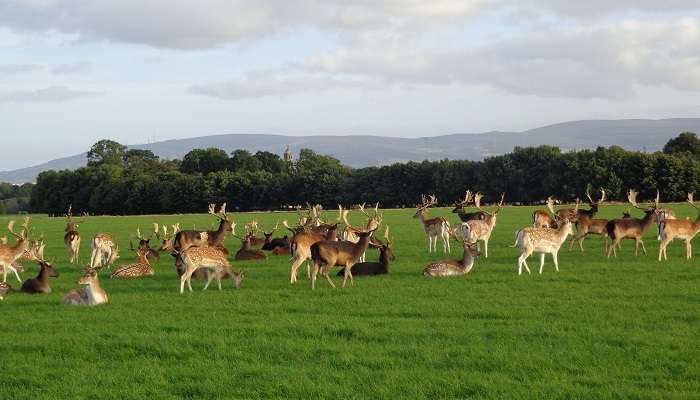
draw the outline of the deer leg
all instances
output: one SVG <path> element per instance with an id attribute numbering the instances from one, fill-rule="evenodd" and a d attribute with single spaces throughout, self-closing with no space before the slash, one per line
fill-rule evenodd
<path id="1" fill-rule="evenodd" d="M 545 260 L 545 253 L 541 253 L 540 256 L 540 265 L 539 274 L 542 274 Z"/>
<path id="2" fill-rule="evenodd" d="M 6 282 L 7 270 L 7 266 L 3 266 L 5 265 L 1 266 L 3 267 L 3 282 Z"/>
<path id="3" fill-rule="evenodd" d="M 488 258 L 488 241 L 489 241 L 488 239 L 484 239 L 485 258 Z"/>
<path id="4" fill-rule="evenodd" d="M 686 255 L 688 260 L 690 260 L 692 257 L 692 245 L 689 239 L 686 239 Z"/>
<path id="5" fill-rule="evenodd" d="M 324 275 L 331 286 L 335 289 L 336 287 L 330 276 L 331 265 L 329 264 L 325 266 L 324 267 Z M 347 271 L 346 269 L 346 273 L 347 275 Z M 344 288 L 344 283 L 343 286 Z"/>
<path id="6" fill-rule="evenodd" d="M 299 257 L 295 256 L 291 267 L 290 282 L 292 284 L 296 283 L 297 277 L 297 271 L 300 265 L 303 261 Z"/>
<path id="7" fill-rule="evenodd" d="M 315 283 L 316 279 L 319 269 L 319 264 L 316 262 L 314 262 L 314 265 L 313 270 L 311 276 L 311 280 L 312 290 L 315 289 Z"/>
<path id="8" fill-rule="evenodd" d="M 180 292 L 182 295 L 184 292 L 184 286 L 188 276 L 188 272 L 190 274 L 192 273 L 188 270 L 190 269 L 186 269 L 182 276 L 181 275 Z"/>
<path id="9" fill-rule="evenodd" d="M 348 263 L 350 262 L 346 263 L 344 271 L 344 278 L 342 286 L 344 288 L 349 276 L 351 283 L 351 285 L 355 285 L 354 284 L 352 281 L 352 272 L 351 274 L 352 263 Z"/>
<path id="10" fill-rule="evenodd" d="M 639 242 L 641 245 L 644 255 L 647 255 L 647 251 L 644 244 L 643 240 L 640 238 L 639 237 Z"/>
<path id="11" fill-rule="evenodd" d="M 556 272 L 559 272 L 558 265 L 558 251 L 556 251 L 552 253 L 554 263 Z"/>

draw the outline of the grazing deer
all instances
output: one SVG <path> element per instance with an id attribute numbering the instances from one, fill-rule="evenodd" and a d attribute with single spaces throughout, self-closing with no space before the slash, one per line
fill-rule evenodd
<path id="1" fill-rule="evenodd" d="M 4 298 L 12 289 L 10 285 L 5 282 L 0 282 L 0 300 L 4 300 Z"/>
<path id="2" fill-rule="evenodd" d="M 392 250 L 392 244 L 389 238 L 389 228 L 387 225 L 384 236 L 386 243 L 383 243 L 375 238 L 376 241 L 380 243 L 379 252 L 380 250 L 379 262 L 358 262 L 352 266 L 351 271 L 352 276 L 371 276 L 385 274 L 389 274 L 389 266 L 391 262 L 395 261 L 395 257 Z M 345 267 L 338 272 L 336 276 L 345 276 Z"/>
<path id="3" fill-rule="evenodd" d="M 222 272 L 231 273 L 233 281 L 237 288 L 239 287 L 245 274 L 243 271 L 239 272 L 232 271 L 232 268 L 225 254 L 219 250 L 205 245 L 201 247 L 190 247 L 180 253 L 180 258 L 185 271 L 180 278 L 180 294 L 184 293 L 184 287 L 186 283 L 192 293 L 191 280 L 193 273 L 199 269 L 210 269 L 215 270 L 213 274 L 209 275 L 205 289 L 208 287 L 212 279 L 216 279 L 221 290 L 221 279 L 225 274 Z"/>
<path id="4" fill-rule="evenodd" d="M 471 212 L 469 213 L 465 212 L 465 208 L 473 201 L 473 193 L 468 189 L 465 194 L 465 198 L 462 200 L 454 203 L 455 208 L 451 211 L 454 213 L 457 213 L 460 220 L 464 222 L 468 222 L 474 220 L 483 220 L 487 218 L 487 214 L 482 211 Z"/>
<path id="5" fill-rule="evenodd" d="M 435 195 L 430 195 L 428 199 L 422 194 L 422 203 L 417 206 L 417 210 L 413 217 L 415 218 L 419 218 L 422 223 L 429 240 L 429 254 L 436 250 L 437 240 L 439 236 L 443 243 L 443 253 L 450 253 L 450 226 L 448 221 L 443 217 L 439 217 L 428 219 L 426 219 L 427 210 L 428 208 L 437 204 L 437 200 Z"/>
<path id="6" fill-rule="evenodd" d="M 67 220 L 64 238 L 64 242 L 69 254 L 69 263 L 76 264 L 79 262 L 79 255 L 81 239 L 80 233 L 78 231 L 79 224 L 83 221 L 72 221 L 72 205 L 69 205 L 68 211 L 66 215 Z"/>
<path id="7" fill-rule="evenodd" d="M 121 266 L 111 273 L 110 278 L 115 279 L 136 278 L 149 276 L 153 276 L 156 273 L 150 264 L 148 256 L 150 248 L 147 250 L 140 248 L 135 249 L 131 245 L 131 250 L 136 252 L 138 261 L 134 263 Z"/>
<path id="8" fill-rule="evenodd" d="M 218 212 L 215 212 L 215 204 L 209 204 L 208 213 L 219 219 L 219 228 L 215 231 L 206 231 L 207 243 L 210 247 L 222 245 L 228 232 L 235 233 L 235 224 L 229 218 L 226 212 L 226 203 L 224 202 Z M 204 242 L 203 235 L 204 231 L 190 230 L 182 230 L 176 233 L 174 241 L 173 249 L 178 252 L 185 250 L 190 247 L 200 245 Z"/>
<path id="9" fill-rule="evenodd" d="M 546 228 L 528 227 L 521 230 L 516 233 L 515 243 L 512 247 L 518 246 L 521 253 L 518 259 L 518 274 L 521 275 L 524 266 L 529 275 L 530 271 L 526 261 L 532 253 L 536 252 L 540 253 L 540 266 L 539 273 L 542 274 L 546 254 L 552 254 L 556 272 L 558 272 L 558 252 L 563 244 L 572 233 L 572 223 L 567 219 L 557 221 L 557 228 Z M 548 207 L 552 214 L 558 219 L 558 215 L 554 212 L 553 203 L 549 202 Z"/>
<path id="10" fill-rule="evenodd" d="M 325 240 L 332 241 L 337 241 L 337 225 L 332 225 L 325 235 L 319 233 L 307 232 L 303 226 L 292 228 L 285 219 L 282 224 L 293 233 L 290 246 L 290 251 L 292 255 L 292 261 L 290 279 L 291 284 L 296 283 L 298 270 L 302 263 L 311 258 L 311 246 L 317 242 Z M 307 264 L 307 274 L 310 279 L 310 270 Z"/>
<path id="11" fill-rule="evenodd" d="M 0 267 L 2 267 L 3 273 L 3 282 L 6 282 L 6 278 L 8 270 L 13 272 L 18 281 L 21 283 L 22 281 L 18 274 L 17 270 L 13 265 L 16 261 L 26 253 L 30 245 L 30 241 L 28 237 L 30 218 L 26 217 L 22 226 L 22 230 L 18 235 L 14 230 L 15 221 L 13 220 L 8 223 L 8 227 L 9 233 L 17 238 L 17 243 L 13 246 L 6 244 L 0 244 Z"/>
<path id="12" fill-rule="evenodd" d="M 312 289 L 315 289 L 315 283 L 320 267 L 324 267 L 322 274 L 334 289 L 335 286 L 329 275 L 330 269 L 334 266 L 341 266 L 345 267 L 345 271 L 343 283 L 344 288 L 349 277 L 351 284 L 354 284 L 351 271 L 352 267 L 366 250 L 369 244 L 370 238 L 374 230 L 359 233 L 360 239 L 358 243 L 354 243 L 346 241 L 333 241 L 325 240 L 314 243 L 311 247 L 311 256 L 314 263 L 314 266 L 311 278 Z"/>
<path id="13" fill-rule="evenodd" d="M 616 250 L 620 243 L 624 239 L 631 239 L 635 240 L 635 256 L 637 256 L 640 243 L 645 255 L 647 254 L 642 238 L 653 224 L 656 217 L 656 211 L 658 211 L 659 197 L 658 191 L 656 199 L 648 208 L 643 208 L 638 205 L 636 200 L 637 192 L 631 189 L 628 193 L 628 200 L 632 206 L 645 212 L 645 217 L 641 219 L 635 218 L 626 218 L 610 220 L 606 226 L 607 231 L 612 241 L 608 248 L 607 255 L 608 259 L 613 253 L 616 258 Z"/>
<path id="14" fill-rule="evenodd" d="M 551 213 L 545 210 L 538 210 L 534 211 L 533 216 L 533 226 L 536 228 L 550 228 L 555 227 L 556 222 L 553 216 L 556 214 L 553 207 L 556 202 L 551 195 L 547 200 L 546 203 L 548 209 L 552 210 Z"/>
<path id="15" fill-rule="evenodd" d="M 577 233 L 574 236 L 570 244 L 569 251 L 572 251 L 574 244 L 578 241 L 581 252 L 584 252 L 583 242 L 589 234 L 600 235 L 604 237 L 604 252 L 607 247 L 608 232 L 606 226 L 609 220 L 605 219 L 595 219 L 594 217 L 599 210 L 599 206 L 604 202 L 606 195 L 605 189 L 601 189 L 601 198 L 597 201 L 593 200 L 588 191 L 585 193 L 589 201 L 590 209 L 586 211 L 582 209 L 578 211 L 578 217 L 575 224 Z"/>
<path id="16" fill-rule="evenodd" d="M 93 237 L 92 244 L 92 252 L 90 264 L 90 268 L 102 267 L 103 266 L 110 267 L 119 258 L 118 247 L 115 240 L 110 234 L 100 233 Z"/>
<path id="17" fill-rule="evenodd" d="M 700 212 L 694 221 L 683 219 L 664 219 L 665 215 L 659 215 L 659 229 L 661 241 L 659 251 L 658 260 L 667 260 L 666 250 L 668 245 L 675 239 L 684 240 L 686 245 L 686 259 L 692 259 L 692 246 L 691 241 L 700 231 Z M 698 211 L 700 210 L 694 203 L 693 193 L 688 193 L 687 201 Z"/>
<path id="18" fill-rule="evenodd" d="M 77 283 L 86 287 L 73 290 L 66 294 L 63 299 L 63 304 L 81 306 L 93 306 L 108 303 L 108 298 L 107 294 L 101 286 L 99 279 L 98 272 L 102 267 L 95 268 L 87 268 L 79 279 Z"/>
<path id="19" fill-rule="evenodd" d="M 437 277 L 464 275 L 468 274 L 472 269 L 476 258 L 480 253 L 475 244 L 464 240 L 463 242 L 463 256 L 461 260 L 445 260 L 431 263 L 424 269 L 423 274 L 424 276 Z"/>
<path id="20" fill-rule="evenodd" d="M 39 260 L 40 270 L 36 278 L 29 279 L 24 282 L 21 287 L 22 292 L 33 294 L 40 293 L 47 294 L 51 293 L 51 288 L 49 284 L 49 277 L 57 277 L 60 275 L 49 262 L 44 260 Z"/>
<path id="21" fill-rule="evenodd" d="M 478 248 L 478 242 L 481 241 L 484 243 L 484 252 L 485 258 L 488 258 L 488 243 L 496 224 L 497 214 L 502 210 L 505 193 L 503 193 L 495 211 L 492 213 L 487 212 L 481 208 L 481 200 L 483 196 L 481 193 L 477 193 L 474 197 L 475 207 L 486 215 L 485 219 L 481 220 L 477 219 L 465 223 L 469 226 L 470 235 L 468 238 L 471 243 L 476 243 Z"/>

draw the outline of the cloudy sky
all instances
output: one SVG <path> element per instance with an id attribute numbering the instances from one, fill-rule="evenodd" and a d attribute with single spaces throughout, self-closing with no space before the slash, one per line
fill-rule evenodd
<path id="1" fill-rule="evenodd" d="M 13 169 L 84 151 L 99 138 L 111 138 L 127 144 L 219 133 L 370 134 L 412 137 L 497 130 L 522 130 L 552 123 L 580 119 L 698 117 L 700 105 L 700 3 L 696 0 L 592 0 L 576 2 L 553 0 L 354 0 L 255 0 L 1 0 L 0 5 L 0 130 L 5 151 L 0 159 L 0 170 Z"/>

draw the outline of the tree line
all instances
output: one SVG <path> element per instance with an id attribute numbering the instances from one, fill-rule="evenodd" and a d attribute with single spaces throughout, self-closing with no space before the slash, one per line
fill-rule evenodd
<path id="1" fill-rule="evenodd" d="M 640 192 L 640 199 L 654 197 L 657 188 L 662 192 L 663 202 L 684 200 L 687 191 L 700 191 L 700 141 L 694 133 L 685 133 L 669 141 L 662 152 L 651 153 L 627 151 L 618 146 L 567 152 L 551 146 L 516 148 L 511 153 L 487 158 L 483 161 L 451 160 L 398 163 L 381 167 L 351 168 L 341 164 L 337 159 L 306 149 L 301 150 L 296 160 L 290 164 L 274 153 L 261 151 L 254 154 L 244 150 L 237 150 L 230 154 L 215 148 L 192 150 L 180 160 L 162 160 L 148 150 L 129 149 L 116 142 L 105 140 L 96 143 L 88 154 L 88 165 L 77 170 L 47 171 L 40 174 L 32 190 L 30 204 L 32 212 L 63 214 L 71 203 L 75 212 L 116 215 L 202 212 L 208 203 L 228 202 L 230 210 L 273 210 L 314 202 L 334 209 L 338 204 L 379 203 L 384 207 L 413 207 L 423 194 L 436 194 L 442 205 L 450 204 L 463 196 L 466 188 L 483 192 L 488 200 L 496 200 L 502 191 L 509 203 L 532 204 L 552 195 L 567 202 L 582 197 L 587 189 L 606 188 L 611 199 L 624 200 L 627 189 L 634 188 Z"/>

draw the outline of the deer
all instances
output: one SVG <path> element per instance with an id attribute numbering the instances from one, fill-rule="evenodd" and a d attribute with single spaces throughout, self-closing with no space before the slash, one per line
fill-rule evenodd
<path id="1" fill-rule="evenodd" d="M 382 216 L 378 211 L 378 207 L 379 203 L 376 203 L 372 216 L 365 211 L 365 204 L 359 205 L 358 207 L 362 214 L 364 214 L 368 219 L 367 223 L 365 228 L 356 227 L 350 224 L 347 218 L 349 210 L 347 209 L 343 209 L 341 205 L 339 205 L 339 216 L 338 220 L 343 222 L 346 225 L 342 235 L 342 240 L 357 243 L 360 238 L 359 233 L 364 231 L 377 229 L 380 225 L 382 220 Z M 370 243 L 373 247 L 379 247 L 383 245 L 371 236 Z M 363 253 L 359 260 L 361 262 L 365 262 L 365 253 Z"/>
<path id="2" fill-rule="evenodd" d="M 108 303 L 108 298 L 107 294 L 101 286 L 99 280 L 98 271 L 105 267 L 103 266 L 92 268 L 88 267 L 78 281 L 77 283 L 86 287 L 73 290 L 66 294 L 63 299 L 63 304 L 67 305 L 82 306 L 93 306 Z"/>
<path id="3" fill-rule="evenodd" d="M 16 261 L 26 253 L 31 243 L 28 237 L 30 218 L 26 217 L 22 225 L 23 229 L 19 234 L 14 231 L 15 220 L 9 221 L 8 226 L 9 233 L 18 239 L 14 246 L 7 244 L 0 244 L 0 267 L 2 267 L 3 273 L 3 282 L 6 282 L 7 274 L 8 270 L 13 272 L 18 281 L 22 284 L 22 281 L 18 274 L 17 270 L 13 265 Z"/>
<path id="4" fill-rule="evenodd" d="M 81 239 L 81 235 L 78 231 L 79 223 L 83 223 L 80 221 L 76 222 L 72 220 L 72 204 L 70 204 L 66 216 L 67 219 L 64 238 L 64 242 L 69 254 L 69 264 L 77 264 L 79 261 L 79 255 Z"/>
<path id="5" fill-rule="evenodd" d="M 267 232 L 263 231 L 263 235 L 265 239 L 265 241 L 262 247 L 262 250 L 270 251 L 274 251 L 278 247 L 284 248 L 288 248 L 290 243 L 287 234 L 282 238 L 271 238 L 278 229 L 279 225 L 279 221 L 277 221 L 275 225 L 271 231 Z"/>
<path id="6" fill-rule="evenodd" d="M 643 211 L 645 215 L 643 219 L 633 218 L 614 219 L 607 222 L 606 229 L 612 241 L 608 248 L 607 255 L 609 259 L 612 253 L 617 257 L 616 250 L 620 243 L 624 239 L 631 239 L 635 240 L 635 256 L 638 256 L 638 251 L 640 244 L 645 255 L 647 254 L 642 238 L 653 224 L 655 220 L 659 202 L 659 195 L 658 191 L 655 201 L 649 207 L 645 208 L 640 207 L 637 203 L 637 192 L 634 190 L 629 190 L 628 195 L 628 201 L 633 207 Z"/>
<path id="7" fill-rule="evenodd" d="M 605 219 L 599 219 L 593 218 L 599 210 L 599 206 L 604 202 L 606 195 L 605 189 L 601 189 L 601 196 L 597 202 L 593 200 L 588 190 L 586 191 L 586 195 L 589 201 L 590 209 L 588 210 L 578 210 L 578 217 L 575 223 L 576 228 L 576 232 L 569 246 L 569 251 L 572 251 L 574 244 L 578 241 L 581 252 L 584 252 L 583 242 L 589 234 L 600 235 L 604 237 L 604 250 L 607 246 L 608 234 L 606 226 L 609 220 Z"/>
<path id="8" fill-rule="evenodd" d="M 21 287 L 22 292 L 33 294 L 41 293 L 46 294 L 50 294 L 52 290 L 49 284 L 49 277 L 58 277 L 59 273 L 54 268 L 48 261 L 41 259 L 43 260 L 38 260 L 40 266 L 40 270 L 36 278 L 29 279 L 24 282 Z"/>
<path id="9" fill-rule="evenodd" d="M 292 228 L 285 219 L 282 224 L 293 233 L 290 246 L 290 252 L 292 255 L 292 261 L 290 277 L 290 283 L 295 284 L 297 280 L 297 276 L 298 270 L 302 263 L 311 258 L 311 246 L 317 242 L 325 240 L 332 241 L 337 241 L 337 225 L 332 225 L 325 235 L 323 234 L 306 231 L 304 226 Z M 310 269 L 307 264 L 307 275 L 311 278 Z"/>
<path id="10" fill-rule="evenodd" d="M 137 227 L 136 234 L 136 238 L 139 240 L 138 249 L 143 251 L 147 255 L 145 257 L 160 261 L 160 255 L 158 251 L 150 247 L 150 243 L 151 239 L 159 234 L 160 228 L 158 223 L 153 223 L 154 228 L 154 232 L 147 238 L 143 237 L 139 227 Z M 133 247 L 131 250 L 133 251 Z"/>
<path id="11" fill-rule="evenodd" d="M 324 240 L 314 243 L 311 247 L 311 255 L 314 265 L 313 271 L 311 277 L 311 282 L 312 290 L 315 289 L 315 283 L 317 275 L 321 267 L 323 267 L 322 274 L 333 288 L 336 287 L 329 275 L 330 269 L 334 266 L 341 266 L 345 267 L 345 273 L 342 287 L 345 287 L 349 278 L 352 286 L 354 285 L 351 271 L 352 267 L 366 250 L 369 244 L 370 237 L 376 229 L 359 233 L 360 239 L 357 243 L 345 241 L 334 241 Z"/>
<path id="12" fill-rule="evenodd" d="M 219 228 L 215 231 L 206 231 L 207 243 L 210 247 L 220 245 L 222 245 L 228 233 L 235 233 L 235 223 L 229 219 L 226 209 L 226 203 L 223 203 L 218 212 L 215 212 L 215 204 L 209 204 L 208 214 L 215 216 L 219 219 Z M 200 246 L 203 242 L 203 231 L 191 230 L 181 230 L 175 235 L 173 249 L 178 252 L 185 250 L 190 247 L 195 246 Z"/>
<path id="13" fill-rule="evenodd" d="M 553 259 L 556 272 L 559 272 L 558 263 L 558 253 L 562 245 L 573 232 L 571 221 L 565 218 L 561 220 L 554 211 L 553 206 L 553 202 L 549 202 L 548 207 L 551 213 L 555 216 L 557 228 L 549 228 L 527 227 L 520 230 L 516 233 L 514 247 L 519 247 L 521 253 L 518 259 L 518 275 L 522 275 L 523 266 L 530 275 L 530 270 L 526 261 L 533 252 L 540 253 L 540 266 L 539 273 L 542 274 L 546 254 L 551 254 Z"/>
<path id="14" fill-rule="evenodd" d="M 666 253 L 667 247 L 673 240 L 677 239 L 685 241 L 686 247 L 686 259 L 690 260 L 692 257 L 692 246 L 691 241 L 700 231 L 700 208 L 694 202 L 694 197 L 693 193 L 688 193 L 687 198 L 687 202 L 698 211 L 698 215 L 694 221 L 685 219 L 666 219 L 664 214 L 659 214 L 659 234 L 661 241 L 659 248 L 658 261 L 667 260 L 667 255 Z"/>
<path id="15" fill-rule="evenodd" d="M 25 267 L 18 262 L 23 261 L 38 261 L 44 259 L 44 251 L 45 245 L 43 240 L 30 240 L 28 248 L 24 252 L 13 264 L 12 262 L 12 267 L 19 273 L 25 271 Z M 5 245 L 7 242 L 6 238 L 0 238 L 0 242 Z M 4 270 L 4 268 L 0 267 L 0 270 Z"/>
<path id="16" fill-rule="evenodd" d="M 94 236 L 92 240 L 92 252 L 90 264 L 90 268 L 105 266 L 110 267 L 119 257 L 118 246 L 111 234 L 101 233 Z"/>
<path id="17" fill-rule="evenodd" d="M 473 193 L 469 190 L 467 190 L 464 199 L 454 203 L 455 208 L 451 211 L 454 213 L 457 213 L 460 220 L 466 223 L 473 220 L 483 220 L 487 218 L 487 214 L 482 211 L 470 212 L 469 213 L 465 212 L 465 207 L 469 205 L 473 200 Z"/>
<path id="18" fill-rule="evenodd" d="M 161 246 L 155 251 L 159 252 L 168 251 L 172 253 L 174 252 L 174 241 L 175 237 L 180 230 L 180 224 L 171 224 L 171 233 L 168 232 L 168 227 L 164 224 L 160 226 L 160 229 L 156 232 L 156 236 L 161 242 Z"/>
<path id="19" fill-rule="evenodd" d="M 241 240 L 241 248 L 236 252 L 235 256 L 235 260 L 255 260 L 266 259 L 267 257 L 264 251 L 260 250 L 255 250 L 251 248 L 251 238 L 255 235 L 253 230 L 247 232 L 246 236 L 242 238 L 235 236 Z"/>
<path id="20" fill-rule="evenodd" d="M 448 221 L 443 217 L 439 217 L 428 219 L 426 219 L 427 211 L 428 208 L 437 204 L 437 200 L 435 195 L 430 195 L 428 199 L 422 194 L 422 203 L 417 206 L 417 210 L 413 217 L 414 218 L 419 218 L 429 239 L 429 254 L 436 250 L 437 240 L 439 236 L 443 243 L 443 253 L 450 253 L 450 242 L 449 238 L 450 234 L 450 226 Z"/>
<path id="21" fill-rule="evenodd" d="M 556 214 L 553 207 L 556 201 L 551 196 L 547 198 L 546 203 L 548 209 L 551 210 L 551 214 L 545 210 L 537 210 L 533 212 L 533 226 L 536 228 L 550 228 L 554 227 L 556 223 L 553 215 Z"/>
<path id="22" fill-rule="evenodd" d="M 151 249 L 144 249 L 139 247 L 135 249 L 131 243 L 130 250 L 135 252 L 137 256 L 137 262 L 118 267 L 110 276 L 110 278 L 115 279 L 136 278 L 150 276 L 152 276 L 156 273 L 150 264 L 148 256 Z"/>
<path id="23" fill-rule="evenodd" d="M 391 262 L 395 261 L 395 257 L 393 253 L 391 241 L 389 237 L 389 227 L 386 226 L 384 235 L 385 243 L 383 243 L 378 239 L 374 239 L 381 244 L 380 245 L 379 250 L 380 254 L 378 262 L 359 262 L 353 265 L 351 269 L 352 276 L 369 276 L 380 275 L 389 273 L 389 267 Z M 345 267 L 338 272 L 336 276 L 345 276 Z"/>
<path id="24" fill-rule="evenodd" d="M 473 268 L 475 260 L 480 254 L 479 250 L 476 247 L 476 243 L 469 242 L 468 240 L 461 240 L 463 244 L 463 256 L 461 260 L 446 260 L 434 262 L 430 264 L 424 269 L 423 274 L 424 276 L 433 277 L 440 277 L 464 275 L 468 274 Z"/>
<path id="25" fill-rule="evenodd" d="M 496 224 L 497 215 L 503 208 L 503 204 L 505 193 L 502 194 L 496 210 L 492 213 L 487 212 L 481 208 L 481 200 L 484 196 L 480 193 L 476 193 L 474 196 L 474 201 L 476 208 L 485 214 L 485 219 L 476 219 L 465 223 L 469 226 L 469 241 L 476 243 L 478 249 L 478 242 L 482 241 L 484 244 L 484 254 L 485 258 L 488 258 L 488 243 Z"/>
<path id="26" fill-rule="evenodd" d="M 235 286 L 239 288 L 245 275 L 245 271 L 234 272 L 225 254 L 213 247 L 204 245 L 200 247 L 190 247 L 180 253 L 180 257 L 184 271 L 180 278 L 180 293 L 183 294 L 185 283 L 192 293 L 191 279 L 193 274 L 199 269 L 212 269 L 214 272 L 208 275 L 208 280 L 204 289 L 206 290 L 213 279 L 217 279 L 219 290 L 221 290 L 221 278 L 230 273 Z"/>

